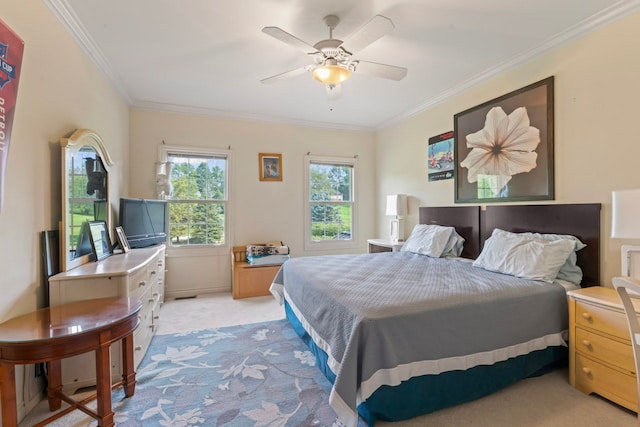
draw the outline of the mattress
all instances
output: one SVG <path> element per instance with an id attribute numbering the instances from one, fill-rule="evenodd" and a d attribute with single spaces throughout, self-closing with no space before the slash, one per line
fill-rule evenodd
<path id="1" fill-rule="evenodd" d="M 568 318 L 565 289 L 560 285 L 522 279 L 482 270 L 462 260 L 431 258 L 406 252 L 392 252 L 380 254 L 345 255 L 293 258 L 282 266 L 272 286 L 273 294 L 281 296 L 289 319 L 298 333 L 313 350 L 325 375 L 334 383 L 329 403 L 346 425 L 357 425 L 359 413 L 370 425 L 377 419 L 396 421 L 480 397 L 566 359 L 566 341 Z"/>

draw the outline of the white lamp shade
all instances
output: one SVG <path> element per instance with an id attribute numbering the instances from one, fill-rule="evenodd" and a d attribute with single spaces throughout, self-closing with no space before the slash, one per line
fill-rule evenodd
<path id="1" fill-rule="evenodd" d="M 388 195 L 387 198 L 386 211 L 386 215 L 391 216 L 402 216 L 407 214 L 407 200 L 406 195 L 400 194 L 394 195 Z"/>
<path id="2" fill-rule="evenodd" d="M 631 190 L 621 190 L 612 192 L 612 231 L 611 238 L 636 239 L 640 239 L 640 189 L 633 189 Z"/>

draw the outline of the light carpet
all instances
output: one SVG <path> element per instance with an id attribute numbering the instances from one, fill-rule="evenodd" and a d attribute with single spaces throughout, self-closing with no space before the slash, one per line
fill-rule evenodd
<path id="1" fill-rule="evenodd" d="M 566 370 L 558 370 L 543 376 L 524 380 L 508 388 L 476 401 L 439 411 L 410 420 L 394 423 L 378 422 L 375 426 L 390 427 L 451 426 L 496 427 L 505 426 L 546 427 L 566 427 L 636 426 L 636 418 L 634 414 L 598 397 L 585 395 L 568 384 L 568 374 Z M 228 293 L 210 295 L 200 298 L 167 302 L 162 313 L 163 320 L 159 332 L 168 335 L 184 333 L 188 336 L 195 330 L 215 328 L 225 326 L 231 322 L 246 323 L 257 322 L 264 318 L 268 321 L 283 318 L 282 309 L 269 297 L 233 300 Z M 130 424 L 121 418 L 118 425 L 165 425 L 169 426 L 216 425 L 204 422 L 199 423 L 197 417 L 191 420 L 165 419 L 159 424 L 159 417 L 146 424 Z M 139 383 L 134 397 L 123 400 L 121 394 L 114 393 L 114 407 L 126 404 L 136 407 L 141 394 L 142 377 L 149 360 L 148 356 L 139 369 Z M 88 417 L 76 411 L 59 420 L 53 427 L 78 427 L 92 425 Z M 23 421 L 20 426 L 30 426 L 46 412 L 44 403 Z M 312 417 L 301 422 L 292 420 L 288 423 L 275 425 L 331 425 L 314 423 Z M 237 416 L 229 426 L 254 425 L 270 425 L 257 420 L 246 421 L 250 424 L 239 424 L 240 420 Z M 242 362 L 242 355 L 236 355 L 235 364 Z M 324 381 L 318 370 L 316 381 Z M 270 409 L 275 415 L 275 407 L 267 405 Z M 317 410 L 306 409 L 308 415 Z M 153 340 L 164 338 L 159 335 Z"/>

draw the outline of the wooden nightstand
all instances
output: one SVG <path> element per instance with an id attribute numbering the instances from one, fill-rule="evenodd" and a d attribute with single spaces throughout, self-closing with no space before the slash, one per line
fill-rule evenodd
<path id="1" fill-rule="evenodd" d="M 396 242 L 398 243 L 393 243 L 388 239 L 368 239 L 368 253 L 391 252 L 398 252 L 402 247 L 405 241 Z"/>
<path id="2" fill-rule="evenodd" d="M 633 411 L 637 411 L 638 407 L 635 366 L 626 317 L 620 300 L 614 288 L 591 287 L 568 292 L 569 302 L 569 328 L 570 333 L 569 352 L 569 380 L 572 385 L 586 394 L 595 393 Z M 637 302 L 636 310 L 640 315 L 640 301 Z"/>

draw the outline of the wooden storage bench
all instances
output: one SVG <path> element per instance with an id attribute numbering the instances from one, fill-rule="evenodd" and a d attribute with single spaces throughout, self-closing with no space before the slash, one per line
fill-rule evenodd
<path id="1" fill-rule="evenodd" d="M 246 262 L 246 245 L 244 246 L 233 246 L 231 257 L 232 269 L 232 295 L 234 299 L 270 295 L 269 288 L 281 265 L 252 266 Z"/>

